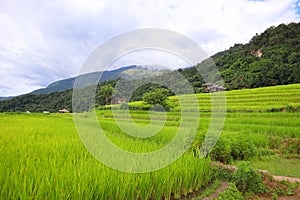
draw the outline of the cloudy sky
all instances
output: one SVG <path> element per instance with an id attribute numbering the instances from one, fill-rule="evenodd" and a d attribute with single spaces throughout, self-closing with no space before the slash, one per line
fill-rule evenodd
<path id="1" fill-rule="evenodd" d="M 247 43 L 254 34 L 263 32 L 268 27 L 282 23 L 299 22 L 300 17 L 299 0 L 212 0 L 208 1 L 200 0 L 119 0 L 47 0 L 43 1 L 37 0 L 1 0 L 0 15 L 0 96 L 6 96 L 23 94 L 38 88 L 45 87 L 53 81 L 77 75 L 82 64 L 90 53 L 100 44 L 111 37 L 130 30 L 141 28 L 163 28 L 178 32 L 187 36 L 196 42 L 210 55 L 228 48 L 236 43 Z"/>

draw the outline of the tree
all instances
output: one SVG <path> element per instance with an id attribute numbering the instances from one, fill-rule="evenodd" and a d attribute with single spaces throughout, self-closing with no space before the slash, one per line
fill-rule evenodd
<path id="1" fill-rule="evenodd" d="M 168 96 L 169 92 L 167 89 L 163 88 L 158 88 L 150 92 L 144 94 L 142 100 L 151 105 L 155 105 L 158 104 L 164 106 L 166 106 L 166 100 Z"/>
<path id="2" fill-rule="evenodd" d="M 105 98 L 105 102 L 107 106 L 108 105 L 111 103 L 111 100 L 114 89 L 110 84 L 106 84 L 108 85 L 101 86 L 99 92 L 99 96 L 100 98 L 103 97 Z"/>

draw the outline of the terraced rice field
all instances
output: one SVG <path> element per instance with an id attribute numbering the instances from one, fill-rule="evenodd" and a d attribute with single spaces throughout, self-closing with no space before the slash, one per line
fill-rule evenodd
<path id="1" fill-rule="evenodd" d="M 35 113 L 30 114 L 0 113 L 0 171 L 0 199 L 163 199 L 179 198 L 193 192 L 210 183 L 212 177 L 209 158 L 201 159 L 194 156 L 193 152 L 189 150 L 181 157 L 168 167 L 153 172 L 143 173 L 125 173 L 110 168 L 97 161 L 85 148 L 81 142 L 75 128 L 72 114 L 54 114 L 46 115 Z M 296 112 L 300 104 L 300 84 L 282 86 L 226 92 L 227 104 L 228 109 L 223 130 L 221 136 L 230 138 L 236 135 L 249 138 L 257 148 L 274 150 L 278 149 L 285 138 L 300 138 L 300 112 Z M 124 117 L 124 110 L 118 110 L 96 110 L 96 116 L 104 134 L 115 144 L 124 150 L 141 153 L 157 150 L 168 144 L 173 138 L 177 131 L 182 119 L 176 103 L 176 97 L 171 97 L 169 103 L 173 104 L 173 112 L 166 113 L 166 120 L 162 129 L 154 136 L 150 138 L 135 138 L 126 134 L 116 123 L 116 118 L 121 123 L 125 124 L 135 123 L 141 126 L 147 126 L 151 121 L 148 111 L 130 111 L 131 118 Z M 209 126 L 211 119 L 209 94 L 196 94 L 200 107 L 199 127 L 196 134 L 205 134 Z M 163 118 L 163 113 L 157 112 L 152 112 L 152 118 L 153 126 L 159 126 Z M 293 160 L 293 175 L 300 178 L 300 160 Z M 193 104 L 182 104 L 181 108 L 187 107 L 193 111 Z M 143 106 L 142 102 L 133 102 L 133 106 Z M 190 118 L 196 117 L 192 112 Z"/>

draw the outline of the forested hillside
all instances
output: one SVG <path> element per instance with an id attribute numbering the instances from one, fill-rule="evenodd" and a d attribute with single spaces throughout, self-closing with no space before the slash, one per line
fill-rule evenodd
<path id="1" fill-rule="evenodd" d="M 295 83 L 300 83 L 300 23 L 291 23 L 287 25 L 283 24 L 276 27 L 271 27 L 262 33 L 255 36 L 246 44 L 237 44 L 225 51 L 216 54 L 211 56 L 220 72 L 227 90 L 249 88 L 254 88 L 266 86 L 281 85 Z M 59 109 L 64 108 L 71 109 L 72 89 L 67 91 L 36 95 L 30 94 L 3 101 L 0 101 L 0 112 L 11 111 L 23 111 L 28 110 L 38 112 L 44 110 L 48 110 L 56 112 Z M 197 66 L 178 70 L 192 85 L 196 93 L 204 92 L 203 79 L 196 69 L 205 66 L 208 61 L 204 61 Z M 141 100 L 143 94 L 158 87 L 157 85 L 148 84 L 138 88 L 129 101 L 134 101 Z M 163 80 L 171 84 L 178 84 L 176 79 L 172 78 L 175 72 L 167 72 L 157 77 L 157 79 Z M 97 96 L 96 103 L 100 105 L 105 104 L 105 98 Z M 114 85 L 116 81 L 102 83 L 102 85 L 109 84 Z"/>
<path id="2" fill-rule="evenodd" d="M 29 94 L 16 97 L 8 100 L 0 101 L 0 112 L 23 112 L 27 111 L 34 112 L 41 112 L 45 111 L 56 112 L 61 109 L 66 109 L 72 112 L 72 94 L 73 90 L 71 89 L 61 92 L 55 92 L 48 94 Z M 97 95 L 95 102 L 98 105 L 105 105 L 105 96 Z M 110 81 L 104 81 L 98 85 L 98 90 L 103 86 L 108 84 L 114 86 L 117 80 L 112 80 Z"/>
<path id="3" fill-rule="evenodd" d="M 244 45 L 238 44 L 226 51 L 221 52 L 213 56 L 212 57 L 220 71 L 226 87 L 230 89 L 253 88 L 265 86 L 280 85 L 300 82 L 300 23 L 291 23 L 287 25 L 283 24 L 276 27 L 271 27 L 259 35 L 254 36 L 249 43 Z"/>

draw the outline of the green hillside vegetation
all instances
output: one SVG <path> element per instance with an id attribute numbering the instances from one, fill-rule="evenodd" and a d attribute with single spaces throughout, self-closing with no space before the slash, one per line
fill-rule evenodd
<path id="1" fill-rule="evenodd" d="M 231 48 L 227 51 L 221 52 L 213 56 L 212 57 L 220 71 L 225 82 L 225 86 L 230 89 L 250 88 L 275 85 L 281 85 L 300 82 L 300 23 L 291 23 L 287 25 L 283 24 L 276 27 L 271 27 L 259 35 L 254 36 L 248 44 L 244 45 L 238 44 Z"/>
<path id="2" fill-rule="evenodd" d="M 9 100 L 0 101 L 0 112 L 24 112 L 28 111 L 33 112 L 41 112 L 45 111 L 56 112 L 61 109 L 66 109 L 72 112 L 72 94 L 73 90 L 71 89 L 66 91 L 60 92 L 55 92 L 48 94 L 28 94 L 16 97 Z M 96 105 L 105 105 L 106 101 L 104 96 L 97 95 L 97 97 L 95 101 Z M 102 86 L 106 85 L 110 85 L 114 86 L 116 82 L 114 79 L 110 81 L 104 81 L 98 85 L 98 93 Z M 83 108 L 83 110 L 87 110 L 90 108 Z M 83 100 L 84 102 L 84 97 Z"/>

